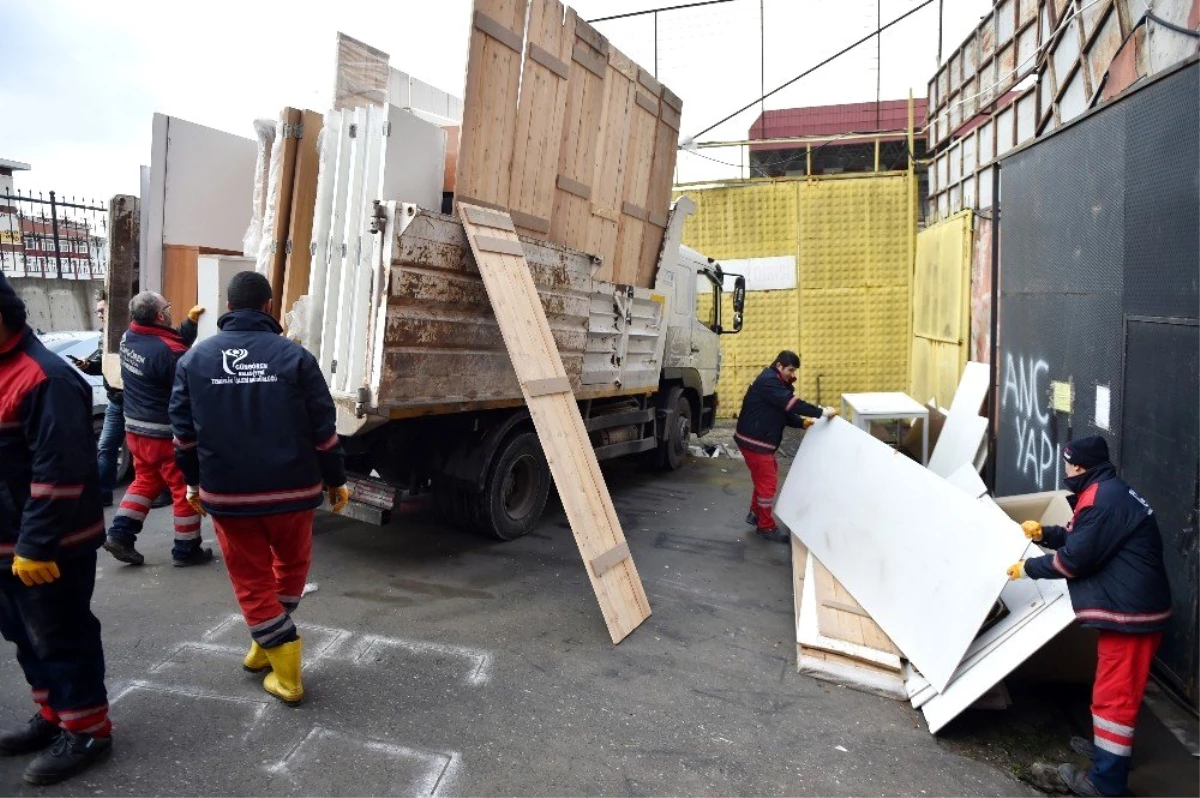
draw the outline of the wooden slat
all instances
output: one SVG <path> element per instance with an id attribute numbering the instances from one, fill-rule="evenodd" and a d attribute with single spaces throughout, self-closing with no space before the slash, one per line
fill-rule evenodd
<path id="1" fill-rule="evenodd" d="M 614 280 L 621 284 L 634 284 L 649 288 L 652 283 L 652 274 L 642 275 L 640 265 L 644 237 L 647 231 L 646 221 L 658 120 L 659 99 L 649 95 L 639 86 L 634 91 L 636 108 L 631 109 L 629 152 L 623 191 L 614 274 Z"/>
<path id="2" fill-rule="evenodd" d="M 549 221 L 553 212 L 558 164 L 556 157 L 546 157 L 548 153 L 557 153 L 561 143 L 568 95 L 569 54 L 573 39 L 573 27 L 563 27 L 565 10 L 560 0 L 531 0 L 528 27 L 529 57 L 526 61 L 521 86 L 507 206 L 514 211 L 513 220 L 527 235 L 542 238 L 550 233 Z M 525 222 L 530 219 L 538 220 L 532 227 Z"/>
<path id="3" fill-rule="evenodd" d="M 617 565 L 631 556 L 627 542 L 623 542 L 592 560 L 590 564 L 593 574 L 597 577 L 602 576 Z"/>
<path id="4" fill-rule="evenodd" d="M 512 221 L 505 213 L 474 205 L 466 205 L 460 203 L 460 205 L 469 216 L 469 221 L 478 226 L 490 227 L 515 232 Z"/>
<path id="5" fill-rule="evenodd" d="M 577 250 L 588 251 L 588 235 L 591 218 L 590 202 L 592 193 L 591 188 L 605 100 L 607 71 L 606 57 L 595 46 L 607 48 L 607 42 L 572 12 L 567 24 L 574 22 L 573 59 L 571 64 L 562 141 L 559 147 L 557 188 L 551 220 L 551 240 Z M 580 57 L 582 51 L 589 58 L 599 60 L 602 67 L 597 71 L 588 68 Z"/>
<path id="6" fill-rule="evenodd" d="M 482 12 L 477 10 L 474 15 L 473 22 L 475 29 L 480 31 L 509 49 L 519 54 L 522 50 L 522 34 L 510 29 L 504 24 Z"/>
<path id="7" fill-rule="evenodd" d="M 519 241 L 497 237 L 480 235 L 473 241 L 473 249 L 481 250 L 490 253 L 524 256 L 524 251 Z"/>
<path id="8" fill-rule="evenodd" d="M 322 115 L 305 109 L 301 115 L 303 134 L 299 144 L 295 166 L 282 297 L 276 300 L 281 314 L 286 315 L 300 297 L 308 292 L 312 257 L 311 248 L 320 156 L 318 141 L 323 123 Z"/>
<path id="9" fill-rule="evenodd" d="M 587 243 L 584 250 L 600 257 L 601 264 L 595 279 L 611 281 L 616 280 L 618 260 L 619 210 L 623 195 L 630 144 L 630 133 L 634 108 L 636 65 L 626 56 L 614 48 L 609 48 L 606 84 L 606 96 L 600 128 L 601 136 L 591 182 L 593 196 Z"/>
<path id="10" fill-rule="evenodd" d="M 300 141 L 289 132 L 301 123 L 302 113 L 297 109 L 285 107 L 278 118 L 282 126 L 276 136 L 283 136 L 279 163 L 276 170 L 276 184 L 267 187 L 275 199 L 273 214 L 268 211 L 263 235 L 269 240 L 271 249 L 266 269 L 274 297 L 282 299 L 284 292 L 284 281 L 287 256 L 286 247 L 291 219 L 291 208 L 294 186 L 296 161 Z M 275 302 L 272 312 L 277 321 L 281 318 L 282 302 Z"/>
<path id="11" fill-rule="evenodd" d="M 678 143 L 678 131 L 662 120 L 661 115 L 654 130 L 653 158 L 650 168 L 649 182 L 645 206 L 651 224 L 645 228 L 639 257 L 635 285 L 646 287 L 653 285 L 657 262 L 663 242 L 667 215 L 669 211 Z M 661 113 L 677 113 L 672 102 L 680 106 L 677 97 L 663 87 Z"/>
<path id="12" fill-rule="evenodd" d="M 523 384 L 524 394 L 529 397 L 535 397 L 557 393 L 572 392 L 570 381 L 566 376 L 561 376 L 529 381 Z"/>
<path id="13" fill-rule="evenodd" d="M 573 395 L 562 393 L 525 398 L 583 560 L 587 565 L 626 541 Z M 481 231 L 463 212 L 464 226 L 515 371 L 520 382 L 567 376 L 524 257 L 489 253 L 475 247 Z M 626 558 L 598 577 L 590 567 L 586 569 L 613 642 L 618 643 L 650 615 L 650 607 L 632 557 Z M 516 241 L 515 233 L 500 232 L 500 236 Z"/>
<path id="14" fill-rule="evenodd" d="M 508 205 L 517 119 L 517 104 L 522 58 L 520 41 L 524 30 L 526 3 L 519 0 L 475 0 L 476 21 L 482 16 L 496 23 L 502 31 L 499 39 L 477 26 L 472 26 L 456 181 L 456 193 L 501 206 Z M 512 37 L 516 37 L 518 47 L 512 48 Z"/>
<path id="15" fill-rule="evenodd" d="M 819 633 L 824 636 L 899 656 L 899 651 L 887 636 L 820 561 L 814 563 L 818 604 L 817 613 Z"/>

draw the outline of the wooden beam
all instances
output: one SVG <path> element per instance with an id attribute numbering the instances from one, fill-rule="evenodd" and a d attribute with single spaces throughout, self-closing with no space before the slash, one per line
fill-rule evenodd
<path id="1" fill-rule="evenodd" d="M 110 201 L 108 223 L 108 267 L 104 283 L 107 310 L 102 338 L 102 348 L 105 353 L 118 353 L 121 338 L 129 323 L 129 303 L 133 295 L 134 282 L 138 279 L 140 238 L 140 203 L 137 197 L 118 194 Z"/>
<path id="2" fill-rule="evenodd" d="M 460 216 L 516 374 L 523 387 L 525 398 L 573 533 L 613 642 L 617 644 L 650 615 L 649 603 L 631 556 L 615 559 L 626 541 L 573 395 L 563 392 L 533 396 L 527 391 L 530 383 L 551 379 L 568 379 L 528 265 L 523 256 L 489 252 L 477 246 L 480 236 L 505 238 L 518 245 L 516 234 L 493 227 L 479 227 L 472 222 L 473 209 L 460 205 Z"/>
<path id="3" fill-rule="evenodd" d="M 279 161 L 271 166 L 276 173 L 276 182 L 267 188 L 270 194 L 263 232 L 266 250 L 266 262 L 259 258 L 259 269 L 265 272 L 271 284 L 273 296 L 281 300 L 283 296 L 286 265 L 288 232 L 291 220 L 291 208 L 294 185 L 296 161 L 300 140 L 296 134 L 302 117 L 299 110 L 292 108 L 284 108 L 280 115 L 277 136 Z M 282 311 L 282 301 L 277 301 L 273 307 L 273 315 L 279 321 Z"/>

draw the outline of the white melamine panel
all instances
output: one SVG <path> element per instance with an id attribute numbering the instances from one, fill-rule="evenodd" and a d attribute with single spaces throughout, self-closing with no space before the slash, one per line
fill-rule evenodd
<path id="1" fill-rule="evenodd" d="M 1019 559 L 1027 544 L 1018 526 L 994 506 L 985 506 L 927 469 L 838 417 L 814 424 L 803 440 L 777 503 L 776 512 L 937 690 L 945 688 L 1007 581 L 1006 567 Z"/>

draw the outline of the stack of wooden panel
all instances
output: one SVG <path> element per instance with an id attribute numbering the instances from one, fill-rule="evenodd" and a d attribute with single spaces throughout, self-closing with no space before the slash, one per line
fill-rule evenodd
<path id="1" fill-rule="evenodd" d="M 598 279 L 649 288 L 666 228 L 682 101 L 558 0 L 475 0 L 455 189 L 457 201 L 508 211 L 521 234 L 558 243 L 600 257 Z"/>
<path id="2" fill-rule="evenodd" d="M 823 680 L 898 700 L 906 700 L 905 683 L 901 654 L 892 641 L 820 562 L 808 553 L 807 547 L 792 535 L 792 555 L 797 641 L 797 671 Z"/>

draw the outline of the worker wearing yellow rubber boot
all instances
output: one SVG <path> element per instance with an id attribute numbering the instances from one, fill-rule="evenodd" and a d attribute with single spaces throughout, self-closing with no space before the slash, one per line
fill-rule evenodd
<path id="1" fill-rule="evenodd" d="M 198 344 L 179 362 L 170 408 L 176 460 L 187 482 L 187 500 L 199 515 L 211 515 L 232 585 L 253 642 L 241 665 L 255 674 L 269 670 L 262 684 L 267 692 L 294 707 L 304 698 L 301 670 L 303 644 L 292 617 L 299 606 L 311 563 L 314 512 L 326 496 L 336 513 L 348 502 L 343 450 L 335 427 L 335 410 L 328 388 L 311 353 L 283 337 L 271 313 L 272 293 L 268 280 L 256 272 L 240 272 L 228 283 L 228 312 L 217 322 L 222 332 Z"/>

